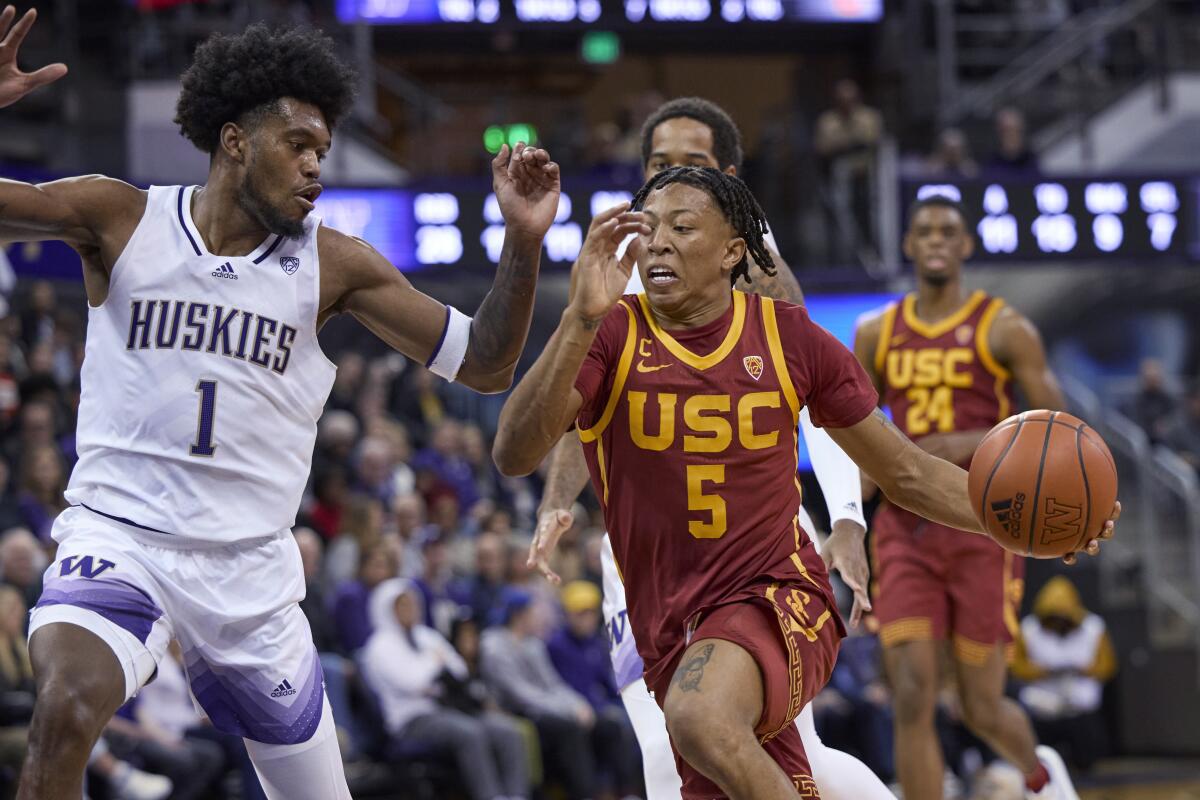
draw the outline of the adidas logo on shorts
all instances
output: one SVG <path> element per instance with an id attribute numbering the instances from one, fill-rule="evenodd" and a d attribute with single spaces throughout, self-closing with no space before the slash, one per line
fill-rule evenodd
<path id="1" fill-rule="evenodd" d="M 296 691 L 291 685 L 287 679 L 284 679 L 270 695 L 273 698 L 280 698 L 295 695 Z"/>

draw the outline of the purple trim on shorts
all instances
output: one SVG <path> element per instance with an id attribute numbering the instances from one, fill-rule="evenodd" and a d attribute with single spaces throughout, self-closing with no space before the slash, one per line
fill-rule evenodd
<path id="1" fill-rule="evenodd" d="M 135 636 L 141 642 L 145 644 L 154 624 L 164 613 L 140 588 L 119 581 L 81 578 L 71 579 L 54 578 L 47 581 L 35 608 L 64 605 L 86 609 L 96 613 Z"/>
<path id="2" fill-rule="evenodd" d="M 612 664 L 618 690 L 622 691 L 630 685 L 642 678 L 644 670 L 644 664 L 635 647 L 630 646 L 620 648 L 612 654 Z"/>
<path id="3" fill-rule="evenodd" d="M 296 674 L 273 673 L 260 670 L 243 670 L 233 666 L 209 665 L 198 650 L 185 655 L 187 673 L 193 694 L 216 728 L 225 733 L 244 737 L 264 744 L 289 745 L 307 741 L 313 736 L 320 721 L 323 707 L 323 671 L 314 647 Z"/>

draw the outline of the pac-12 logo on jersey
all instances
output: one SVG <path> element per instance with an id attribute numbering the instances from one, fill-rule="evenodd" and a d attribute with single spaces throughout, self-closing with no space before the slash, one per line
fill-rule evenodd
<path id="1" fill-rule="evenodd" d="M 96 558 L 90 556 L 68 556 L 61 561 L 60 577 L 66 577 L 78 571 L 81 577 L 89 579 L 94 579 L 107 570 L 116 566 L 114 562 L 104 559 Z"/>
<path id="2" fill-rule="evenodd" d="M 299 268 L 300 264 L 300 260 L 298 257 L 290 256 L 280 256 L 280 266 L 285 274 L 290 275 L 294 274 Z"/>

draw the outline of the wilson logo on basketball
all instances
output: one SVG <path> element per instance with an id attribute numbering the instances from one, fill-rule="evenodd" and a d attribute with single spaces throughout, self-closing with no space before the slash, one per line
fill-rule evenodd
<path id="1" fill-rule="evenodd" d="M 759 380 L 763 372 L 763 359 L 759 356 L 755 355 L 744 357 L 743 361 L 745 368 L 749 375 L 756 380 Z"/>
<path id="2" fill-rule="evenodd" d="M 1025 493 L 1017 493 L 1013 498 L 992 502 L 991 508 L 997 520 L 1006 533 L 1015 538 L 1020 537 L 1021 523 L 1021 517 L 1025 503 Z"/>
<path id="3" fill-rule="evenodd" d="M 1041 533 L 1041 539 L 1044 545 L 1061 540 L 1073 540 L 1079 538 L 1081 527 L 1082 507 L 1063 504 L 1054 498 L 1047 498 L 1044 510 L 1044 523 Z"/>

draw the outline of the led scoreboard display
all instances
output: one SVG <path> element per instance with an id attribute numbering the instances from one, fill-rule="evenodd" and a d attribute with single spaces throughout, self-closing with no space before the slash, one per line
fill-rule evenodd
<path id="1" fill-rule="evenodd" d="M 509 23 L 591 24 L 600 22 L 620 27 L 660 22 L 675 23 L 774 23 L 873 22 L 881 19 L 883 0 L 337 0 L 337 12 L 340 22 L 409 25 L 487 25 Z"/>
<path id="2" fill-rule="evenodd" d="M 982 180 L 934 183 L 902 182 L 902 207 L 905 213 L 914 200 L 932 195 L 946 195 L 962 202 L 972 219 L 978 244 L 975 257 L 980 260 L 1021 262 L 1070 259 L 1119 259 L 1142 260 L 1166 256 L 1200 259 L 1200 179 L 1164 177 L 1136 178 L 1032 178 L 997 182 Z"/>

